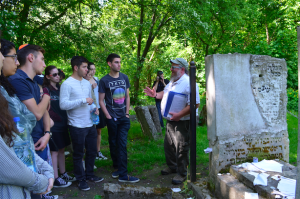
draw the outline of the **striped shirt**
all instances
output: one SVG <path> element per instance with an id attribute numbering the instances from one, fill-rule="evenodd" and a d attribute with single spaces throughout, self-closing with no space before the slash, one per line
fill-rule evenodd
<path id="1" fill-rule="evenodd" d="M 164 89 L 164 93 L 161 104 L 161 112 L 163 116 L 164 114 L 168 97 L 170 91 L 173 91 L 179 93 L 185 94 L 189 97 L 187 97 L 186 106 L 190 105 L 190 79 L 188 75 L 185 74 L 181 76 L 180 79 L 174 82 L 172 81 L 169 82 Z M 197 84 L 196 87 L 196 104 L 200 104 L 199 89 Z M 182 120 L 190 120 L 190 116 L 189 114 L 179 119 Z M 198 114 L 198 111 L 195 112 Z M 166 119 L 168 119 L 167 117 Z"/>

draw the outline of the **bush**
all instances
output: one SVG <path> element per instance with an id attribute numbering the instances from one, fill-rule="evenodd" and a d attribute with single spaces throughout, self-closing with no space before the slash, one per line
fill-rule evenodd
<path id="1" fill-rule="evenodd" d="M 298 90 L 295 90 L 291 88 L 288 88 L 287 91 L 288 101 L 287 105 L 287 109 L 291 111 L 295 111 L 298 112 Z"/>

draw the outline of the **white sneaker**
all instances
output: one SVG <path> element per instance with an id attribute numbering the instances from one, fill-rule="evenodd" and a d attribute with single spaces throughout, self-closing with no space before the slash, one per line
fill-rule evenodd
<path id="1" fill-rule="evenodd" d="M 53 196 L 48 195 L 49 193 L 42 195 L 42 199 L 58 199 L 59 196 L 57 195 L 51 195 Z"/>
<path id="2" fill-rule="evenodd" d="M 98 155 L 100 161 L 101 160 L 107 160 L 107 157 L 106 157 L 99 151 L 97 155 Z M 100 158 L 101 158 L 101 159 L 100 160 Z"/>

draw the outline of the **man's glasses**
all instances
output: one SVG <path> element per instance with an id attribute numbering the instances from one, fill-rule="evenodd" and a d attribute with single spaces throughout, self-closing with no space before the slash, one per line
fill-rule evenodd
<path id="1" fill-rule="evenodd" d="M 17 54 L 13 55 L 4 55 L 4 57 L 13 57 L 15 62 L 17 62 L 18 61 L 17 56 Z"/>
<path id="2" fill-rule="evenodd" d="M 178 69 L 183 67 L 179 66 L 171 66 L 172 70 L 176 69 L 177 67 Z"/>
<path id="3" fill-rule="evenodd" d="M 56 77 L 57 75 L 60 76 L 60 74 L 58 73 L 53 73 L 55 74 L 50 75 L 52 74 L 48 75 L 51 76 Z"/>

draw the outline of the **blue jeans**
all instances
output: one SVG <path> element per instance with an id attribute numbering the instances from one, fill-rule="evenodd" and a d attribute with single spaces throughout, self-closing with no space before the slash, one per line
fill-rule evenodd
<path id="1" fill-rule="evenodd" d="M 37 155 L 39 155 L 43 160 L 47 162 L 48 157 L 47 152 L 48 148 L 47 147 L 42 151 L 35 151 Z"/>
<path id="2" fill-rule="evenodd" d="M 158 112 L 160 123 L 162 128 L 163 127 L 164 129 L 163 117 L 162 119 L 161 110 L 161 99 L 160 101 L 156 101 L 156 105 Z"/>
<path id="3" fill-rule="evenodd" d="M 95 127 L 93 125 L 92 127 L 80 128 L 69 126 L 70 136 L 72 141 L 73 153 L 73 158 L 74 174 L 77 180 L 81 180 L 95 176 L 94 175 L 94 165 L 97 154 L 97 132 Z M 86 149 L 85 162 L 85 166 L 86 170 L 84 171 L 83 167 L 82 160 L 84 156 L 84 148 Z"/>
<path id="4" fill-rule="evenodd" d="M 106 119 L 106 122 L 108 130 L 109 142 L 110 152 L 113 163 L 113 165 L 114 169 L 118 169 L 119 177 L 127 176 L 127 139 L 128 131 L 130 128 L 130 119 L 125 116 L 121 118 L 118 118 L 115 122 L 114 118 L 110 119 Z"/>

